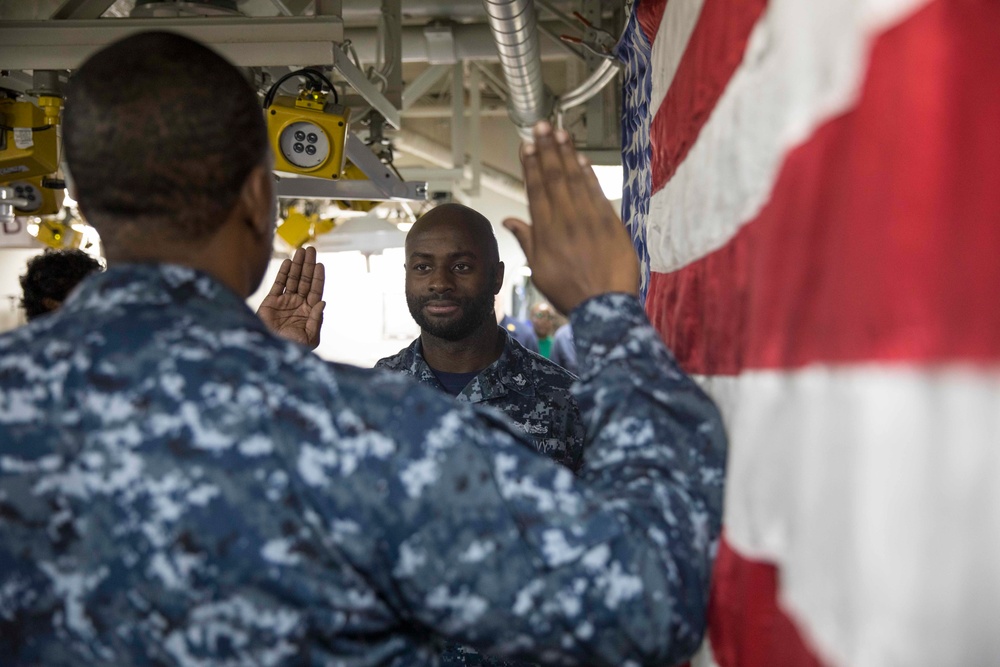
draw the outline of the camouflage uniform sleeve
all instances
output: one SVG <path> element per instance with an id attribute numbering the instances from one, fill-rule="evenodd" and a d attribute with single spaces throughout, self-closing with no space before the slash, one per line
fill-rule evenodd
<path id="1" fill-rule="evenodd" d="M 396 456 L 387 457 L 386 484 L 372 526 L 377 556 L 359 552 L 353 560 L 406 624 L 498 656 L 560 664 L 632 666 L 681 662 L 696 650 L 703 633 L 711 562 L 720 528 L 725 441 L 720 419 L 711 401 L 678 368 L 634 298 L 606 294 L 584 304 L 574 314 L 584 375 L 578 392 L 588 431 L 587 461 L 579 477 L 526 447 L 510 422 L 495 411 L 458 404 L 417 386 L 397 384 L 392 412 L 379 414 L 379 430 L 397 442 Z M 379 375 L 374 383 L 388 385 L 398 379 Z"/>

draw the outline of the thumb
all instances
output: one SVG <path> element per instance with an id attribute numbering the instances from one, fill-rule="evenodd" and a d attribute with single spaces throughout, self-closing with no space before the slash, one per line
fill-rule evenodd
<path id="1" fill-rule="evenodd" d="M 533 247 L 532 230 L 530 225 L 522 220 L 515 218 L 507 218 L 502 223 L 504 227 L 513 233 L 524 253 L 529 265 L 533 265 L 534 256 L 533 253 Z"/>

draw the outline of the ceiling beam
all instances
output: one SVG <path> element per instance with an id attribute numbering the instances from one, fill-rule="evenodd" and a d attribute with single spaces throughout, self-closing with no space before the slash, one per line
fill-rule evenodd
<path id="1" fill-rule="evenodd" d="M 100 18 L 111 5 L 114 4 L 114 0 L 65 0 L 52 14 L 50 18 L 58 20 L 87 20 Z"/>
<path id="2" fill-rule="evenodd" d="M 148 30 L 165 30 L 177 32 L 209 45 L 237 66 L 277 66 L 293 64 L 334 65 L 332 43 L 343 41 L 343 24 L 340 17 L 319 17 L 269 17 L 265 18 L 221 17 L 203 20 L 158 18 L 45 21 L 9 21 L 0 23 L 0 61 L 6 69 L 75 69 L 94 52 L 130 34 Z"/>

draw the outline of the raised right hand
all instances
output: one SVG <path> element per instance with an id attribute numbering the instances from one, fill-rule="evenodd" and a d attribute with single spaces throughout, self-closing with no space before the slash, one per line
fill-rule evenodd
<path id="1" fill-rule="evenodd" d="M 567 315 L 578 305 L 591 297 L 610 292 L 638 293 L 639 264 L 627 230 L 604 195 L 588 161 L 574 150 L 570 135 L 563 130 L 554 130 L 547 121 L 540 121 L 533 129 L 535 142 L 523 144 L 521 154 L 532 224 L 513 218 L 505 219 L 503 225 L 517 237 L 532 270 L 532 281 L 553 305 Z"/>

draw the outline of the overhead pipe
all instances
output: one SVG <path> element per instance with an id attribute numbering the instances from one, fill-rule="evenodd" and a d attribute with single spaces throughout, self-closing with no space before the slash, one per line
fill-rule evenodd
<path id="1" fill-rule="evenodd" d="M 557 111 L 561 113 L 569 109 L 587 102 L 598 93 L 619 74 L 620 64 L 616 61 L 606 59 L 601 64 L 589 77 L 576 88 L 563 94 L 558 100 Z"/>
<path id="2" fill-rule="evenodd" d="M 533 124 L 550 116 L 554 106 L 554 97 L 543 83 L 537 22 L 533 0 L 483 0 L 509 93 L 508 103 L 510 115 L 522 136 L 530 136 L 530 129 Z"/>

